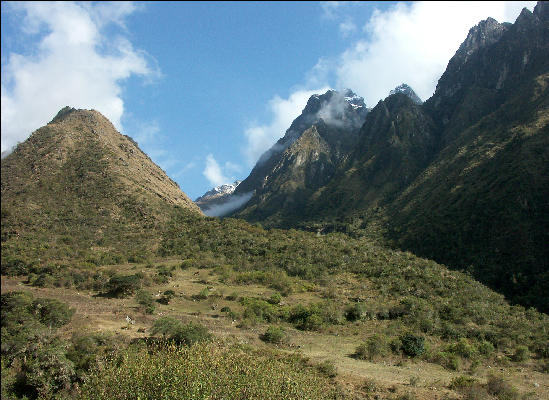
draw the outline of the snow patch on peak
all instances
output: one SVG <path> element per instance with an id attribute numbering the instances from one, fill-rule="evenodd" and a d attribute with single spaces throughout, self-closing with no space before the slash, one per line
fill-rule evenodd
<path id="1" fill-rule="evenodd" d="M 238 185 L 243 181 L 237 179 L 234 183 L 230 184 L 225 184 L 215 187 L 209 191 L 208 191 L 202 196 L 196 199 L 195 202 L 205 201 L 209 199 L 216 198 L 223 196 L 231 195 L 235 190 Z"/>
<path id="2" fill-rule="evenodd" d="M 410 86 L 404 83 L 390 91 L 389 95 L 400 93 L 404 94 L 410 98 L 414 103 L 418 104 L 422 104 L 422 100 L 419 97 Z"/>

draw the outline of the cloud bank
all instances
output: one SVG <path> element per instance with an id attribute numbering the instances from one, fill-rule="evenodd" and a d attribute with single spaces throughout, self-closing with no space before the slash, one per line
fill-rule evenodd
<path id="1" fill-rule="evenodd" d="M 220 217 L 224 216 L 241 207 L 251 199 L 253 193 L 251 192 L 238 195 L 231 195 L 226 203 L 218 205 L 214 205 L 207 209 L 203 211 L 206 216 L 215 217 Z"/>
<path id="2" fill-rule="evenodd" d="M 3 57 L 1 91 L 1 113 L 2 151 L 9 150 L 19 142 L 24 140 L 36 129 L 50 121 L 62 107 L 69 105 L 77 108 L 96 109 L 107 117 L 121 131 L 121 118 L 124 111 L 121 83 L 132 75 L 151 78 L 158 74 L 145 53 L 133 47 L 132 43 L 121 34 L 105 34 L 106 28 L 116 28 L 116 31 L 125 32 L 124 20 L 137 9 L 132 3 L 100 3 L 93 6 L 87 3 L 59 2 L 46 3 L 22 2 L 20 3 L 3 3 L 3 11 L 18 19 L 19 32 L 15 32 L 26 42 L 25 54 L 11 53 Z"/>

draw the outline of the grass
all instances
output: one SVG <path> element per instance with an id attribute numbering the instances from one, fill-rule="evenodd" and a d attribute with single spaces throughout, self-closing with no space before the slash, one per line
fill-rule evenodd
<path id="1" fill-rule="evenodd" d="M 243 297 L 269 299 L 273 293 L 272 289 L 258 284 L 234 285 L 220 282 L 224 274 L 217 274 L 215 268 L 202 269 L 188 268 L 183 270 L 177 269 L 168 283 L 153 283 L 146 289 L 155 295 L 170 289 L 176 293 L 168 305 L 158 303 L 154 315 L 147 315 L 138 309 L 139 304 L 132 298 L 125 299 L 94 297 L 95 291 L 80 291 L 74 288 L 40 288 L 27 286 L 22 280 L 6 277 L 2 278 L 2 293 L 23 288 L 38 293 L 43 297 L 56 297 L 74 307 L 76 311 L 71 324 L 61 329 L 61 334 L 68 339 L 76 331 L 92 329 L 99 332 L 112 332 L 130 339 L 147 337 L 155 320 L 167 314 L 186 323 L 196 321 L 206 326 L 217 338 L 246 344 L 256 349 L 265 349 L 271 346 L 262 342 L 260 337 L 269 327 L 269 323 L 259 321 L 257 325 L 239 329 L 231 318 L 227 318 L 220 310 L 227 305 L 240 318 L 244 308 L 239 301 L 227 300 L 227 296 L 236 291 Z M 372 362 L 354 359 L 350 356 L 363 339 L 374 333 L 390 334 L 394 320 L 362 320 L 353 323 L 347 322 L 342 325 L 330 325 L 320 332 L 302 331 L 287 323 L 281 323 L 288 337 L 278 351 L 291 353 L 295 351 L 319 365 L 329 358 L 337 371 L 336 381 L 351 393 L 361 393 L 360 382 L 365 378 L 375 379 L 382 393 L 394 386 L 399 394 L 411 389 L 419 399 L 429 399 L 434 394 L 454 390 L 445 387 L 456 377 L 462 376 L 463 372 L 450 370 L 421 357 L 409 364 L 404 357 L 390 353 Z M 521 368 L 526 368 L 527 374 L 514 372 L 506 378 L 521 391 L 531 390 L 531 380 L 546 382 L 546 375 L 535 372 L 535 367 L 521 364 Z M 323 301 L 323 291 L 320 287 L 318 291 L 294 293 L 281 299 L 282 306 Z M 333 282 L 346 295 L 354 294 L 354 286 L 362 280 L 345 273 L 335 275 Z M 484 360 L 475 376 L 481 381 L 489 369 L 486 365 L 497 366 L 497 357 L 502 355 L 501 350 L 492 357 Z M 130 274 L 139 271 L 155 271 L 143 265 L 126 264 L 115 267 L 120 274 Z M 208 286 L 213 286 L 211 293 L 224 293 L 211 299 L 195 301 L 191 296 Z M 168 259 L 154 264 L 177 265 L 181 262 L 177 259 Z M 439 338 L 430 337 L 428 342 L 435 346 L 445 345 Z M 543 385 L 536 389 L 540 396 L 549 394 Z M 410 380 L 418 377 L 421 384 L 410 388 Z M 128 314 L 136 323 L 128 324 L 125 319 Z M 435 391 L 431 390 L 430 386 L 439 388 Z M 210 285 L 202 284 L 205 279 Z"/>

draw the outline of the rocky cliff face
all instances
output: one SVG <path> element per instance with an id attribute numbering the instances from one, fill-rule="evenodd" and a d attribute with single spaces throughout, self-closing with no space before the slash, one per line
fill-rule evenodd
<path id="1" fill-rule="evenodd" d="M 336 171 L 343 163 L 358 139 L 358 133 L 368 111 L 362 98 L 348 89 L 341 92 L 331 90 L 321 95 L 312 95 L 301 115 L 295 119 L 283 137 L 268 151 L 260 159 L 250 174 L 235 191 L 235 195 L 252 193 L 252 197 L 238 214 L 252 220 L 263 220 L 284 209 L 301 212 L 310 194 L 330 181 Z"/>

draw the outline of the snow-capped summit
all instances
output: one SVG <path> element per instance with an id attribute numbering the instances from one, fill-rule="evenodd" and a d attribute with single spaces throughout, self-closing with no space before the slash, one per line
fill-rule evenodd
<path id="1" fill-rule="evenodd" d="M 215 187 L 203 195 L 199 197 L 195 200 L 196 203 L 208 201 L 212 200 L 216 198 L 227 196 L 233 193 L 238 185 L 243 181 L 237 179 L 234 183 L 230 184 L 225 184 Z"/>
<path id="2" fill-rule="evenodd" d="M 348 102 L 355 110 L 359 108 L 366 108 L 366 106 L 363 98 L 359 96 L 350 89 L 346 89 L 343 91 L 344 99 L 344 100 Z"/>
<path id="3" fill-rule="evenodd" d="M 392 95 L 397 93 L 401 93 L 407 95 L 414 103 L 418 104 L 422 104 L 423 102 L 410 86 L 404 83 L 390 91 L 389 95 Z"/>

